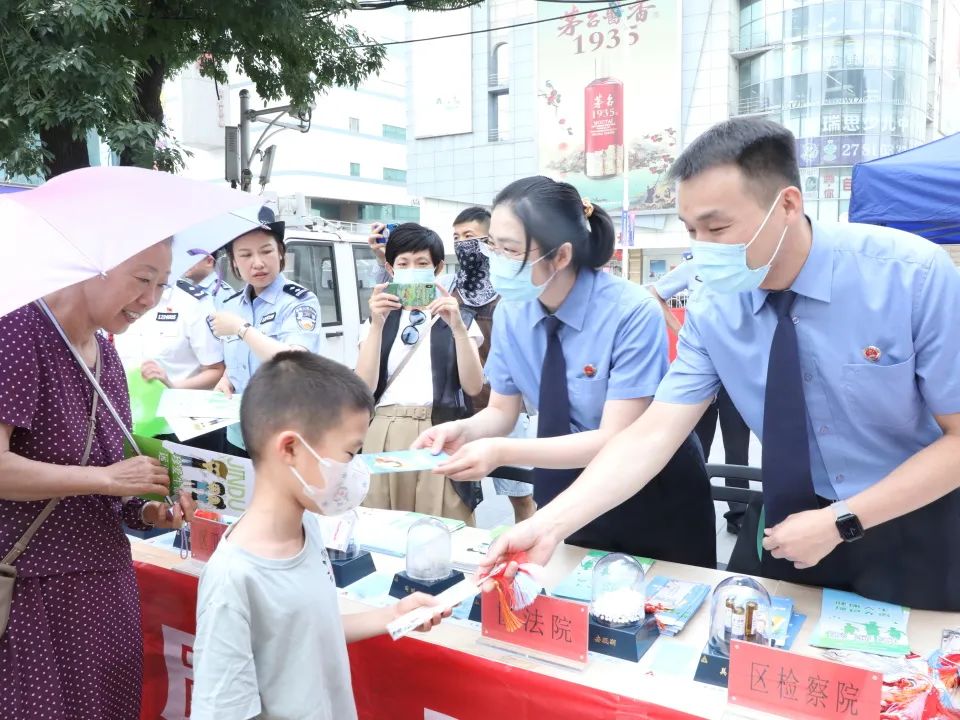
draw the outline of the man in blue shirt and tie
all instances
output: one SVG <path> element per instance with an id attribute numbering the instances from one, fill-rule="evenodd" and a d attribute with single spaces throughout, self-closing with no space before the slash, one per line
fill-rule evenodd
<path id="1" fill-rule="evenodd" d="M 923 239 L 886 227 L 814 222 L 805 215 L 792 133 L 770 121 L 739 118 L 719 124 L 694 141 L 675 163 L 672 173 L 679 182 L 679 213 L 693 240 L 693 252 L 704 286 L 688 307 L 676 358 L 648 410 L 604 448 L 574 485 L 530 519 L 499 539 L 491 551 L 491 562 L 507 551 L 527 550 L 532 561 L 545 562 L 563 537 L 635 493 L 656 475 L 697 422 L 721 382 L 746 421 L 763 443 L 763 502 L 749 508 L 728 569 L 773 578 L 852 591 L 876 599 L 927 609 L 960 611 L 960 553 L 956 552 L 960 515 L 960 335 L 960 279 L 945 250 Z"/>

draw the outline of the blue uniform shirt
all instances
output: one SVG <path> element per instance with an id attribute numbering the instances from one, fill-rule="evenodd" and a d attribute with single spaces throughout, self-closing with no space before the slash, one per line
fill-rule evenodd
<path id="1" fill-rule="evenodd" d="M 240 292 L 224 299 L 221 306 L 223 311 L 233 312 L 264 334 L 286 344 L 301 346 L 312 352 L 320 353 L 322 332 L 319 300 L 313 293 L 301 285 L 289 281 L 280 273 L 276 280 L 251 301 L 249 294 L 249 284 Z M 236 336 L 223 338 L 226 369 L 228 377 L 236 393 L 243 393 L 250 378 L 259 366 L 260 362 L 247 344 Z M 239 447 L 243 447 L 239 423 L 228 427 L 227 436 L 229 441 Z"/>
<path id="2" fill-rule="evenodd" d="M 791 288 L 798 295 L 792 312 L 797 331 L 807 413 L 813 481 L 819 496 L 846 499 L 876 483 L 911 456 L 938 439 L 942 433 L 933 416 L 960 412 L 960 331 L 960 278 L 942 247 L 895 229 L 856 224 L 813 224 L 813 243 L 807 260 Z M 712 398 L 721 381 L 750 428 L 762 439 L 765 383 L 769 352 L 776 323 L 775 311 L 766 305 L 766 290 L 721 295 L 704 286 L 687 308 L 686 321 L 679 337 L 678 356 L 655 396 L 659 401 L 691 405 Z"/>
<path id="3" fill-rule="evenodd" d="M 573 288 L 555 314 L 564 323 L 558 331 L 567 367 L 567 378 L 571 415 L 571 432 L 599 429 L 605 401 L 652 397 L 668 366 L 667 337 L 660 307 L 655 300 L 643 287 L 601 272 L 581 268 Z M 527 303 L 499 303 L 494 313 L 492 347 L 484 370 L 493 390 L 502 395 L 522 394 L 529 411 L 537 409 L 540 393 L 540 376 L 547 340 L 543 319 L 548 315 L 538 300 Z"/>

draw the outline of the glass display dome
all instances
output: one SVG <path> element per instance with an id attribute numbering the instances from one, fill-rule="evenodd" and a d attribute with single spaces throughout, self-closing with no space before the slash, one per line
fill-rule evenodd
<path id="1" fill-rule="evenodd" d="M 771 602 L 769 594 L 755 579 L 744 576 L 733 576 L 719 583 L 713 593 L 711 603 L 711 633 L 709 642 L 711 650 L 725 657 L 729 656 L 730 642 L 734 640 L 750 642 L 764 645 L 768 644 L 767 635 L 767 624 L 770 617 Z"/>
<path id="2" fill-rule="evenodd" d="M 412 525 L 408 531 L 406 559 L 406 573 L 411 579 L 428 582 L 435 582 L 449 577 L 452 573 L 452 547 L 450 531 L 444 523 L 434 517 L 424 517 Z"/>
<path id="3" fill-rule="evenodd" d="M 591 617 L 597 622 L 608 627 L 621 628 L 641 623 L 645 616 L 646 595 L 645 590 L 645 580 L 643 568 L 635 558 L 621 553 L 612 553 L 601 558 L 594 566 L 592 584 L 592 598 L 590 608 Z"/>

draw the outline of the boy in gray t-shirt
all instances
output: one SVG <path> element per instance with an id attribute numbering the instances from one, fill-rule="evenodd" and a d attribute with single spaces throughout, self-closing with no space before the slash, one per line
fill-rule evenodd
<path id="1" fill-rule="evenodd" d="M 417 607 L 436 604 L 433 598 L 418 593 L 391 607 L 340 617 L 332 571 L 316 518 L 305 510 L 336 516 L 360 504 L 370 483 L 367 471 L 353 458 L 362 446 L 373 408 L 373 399 L 363 382 L 348 368 L 309 352 L 283 352 L 262 366 L 252 378 L 241 401 L 241 430 L 256 471 L 256 486 L 248 511 L 226 534 L 201 576 L 197 609 L 192 720 L 244 720 L 248 719 L 349 720 L 357 717 L 351 686 L 346 644 L 384 633 L 388 622 Z M 428 630 L 444 615 L 438 610 L 422 630 Z"/>

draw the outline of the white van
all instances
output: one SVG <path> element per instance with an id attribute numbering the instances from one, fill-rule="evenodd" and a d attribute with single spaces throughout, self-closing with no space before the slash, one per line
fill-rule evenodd
<path id="1" fill-rule="evenodd" d="M 322 325 L 325 336 L 323 354 L 351 368 L 356 366 L 359 338 L 359 327 L 369 316 L 368 301 L 378 276 L 379 266 L 365 238 L 357 235 L 343 236 L 335 232 L 288 225 L 285 232 L 286 260 L 284 274 L 289 280 L 299 283 L 315 293 L 320 300 Z M 225 280 L 238 290 L 244 284 L 232 272 L 223 257 L 219 265 Z"/>

